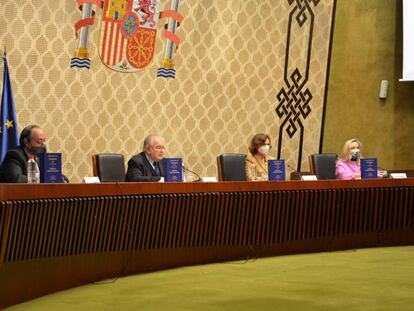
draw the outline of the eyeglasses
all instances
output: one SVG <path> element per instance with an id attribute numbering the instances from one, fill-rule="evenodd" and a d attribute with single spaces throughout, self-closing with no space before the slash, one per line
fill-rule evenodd
<path id="1" fill-rule="evenodd" d="M 157 145 L 153 147 L 154 149 L 159 150 L 165 150 L 166 149 L 165 146 L 164 146 Z"/>

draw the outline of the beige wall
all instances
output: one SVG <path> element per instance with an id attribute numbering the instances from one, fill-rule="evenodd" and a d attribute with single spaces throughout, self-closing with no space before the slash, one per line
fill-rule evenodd
<path id="1" fill-rule="evenodd" d="M 269 132 L 275 147 L 281 121 L 274 112 L 278 104 L 275 98 L 281 88 L 287 89 L 283 77 L 289 15 L 292 15 L 291 48 L 289 58 L 289 76 L 294 67 L 305 67 L 310 30 L 313 29 L 309 77 L 304 89 L 294 89 L 295 93 L 309 89 L 312 95 L 312 114 L 304 121 L 305 127 L 303 158 L 318 149 L 333 0 L 312 3 L 304 6 L 286 0 L 240 1 L 207 0 L 181 1 L 180 12 L 186 17 L 177 33 L 183 40 L 174 58 L 178 77 L 174 80 L 156 79 L 156 71 L 163 59 L 165 40 L 160 34 L 164 20 L 160 22 L 153 62 L 142 71 L 131 74 L 115 72 L 103 65 L 98 57 L 98 47 L 101 10 L 97 11 L 89 42 L 92 65 L 90 70 L 69 68 L 69 62 L 78 44 L 74 34 L 74 24 L 81 18 L 75 0 L 2 0 L 0 7 L 0 49 L 6 44 L 19 125 L 19 129 L 28 124 L 35 123 L 44 127 L 48 135 L 49 151 L 62 152 L 64 171 L 74 183 L 92 174 L 91 157 L 96 152 L 118 152 L 124 154 L 126 159 L 140 151 L 143 139 L 148 133 L 157 133 L 165 137 L 167 142 L 167 156 L 183 157 L 187 166 L 205 176 L 215 176 L 217 172 L 215 159 L 218 154 L 226 152 L 246 152 L 249 141 L 256 132 Z M 295 166 L 298 144 L 295 140 L 291 146 L 285 146 L 283 155 L 291 166 Z M 170 0 L 161 0 L 161 10 L 170 8 Z M 303 26 L 297 26 L 300 19 L 306 20 Z"/>
<path id="2" fill-rule="evenodd" d="M 324 134 L 323 151 L 339 153 L 345 141 L 350 138 L 357 137 L 361 140 L 364 146 L 363 152 L 365 156 L 377 157 L 381 167 L 400 169 L 405 168 L 414 169 L 414 82 L 400 82 L 402 68 L 401 61 L 402 38 L 401 1 L 389 0 L 338 0 L 336 10 L 335 25 L 328 96 Z M 379 99 L 380 80 L 389 80 L 388 98 L 384 101 Z"/>

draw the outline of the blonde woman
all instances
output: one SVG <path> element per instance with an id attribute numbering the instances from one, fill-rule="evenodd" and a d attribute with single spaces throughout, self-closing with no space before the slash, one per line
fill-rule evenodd
<path id="1" fill-rule="evenodd" d="M 268 165 L 267 161 L 274 158 L 269 155 L 269 151 L 272 147 L 269 135 L 261 133 L 254 135 L 251 141 L 249 148 L 251 154 L 246 157 L 246 162 L 245 167 L 247 179 L 249 181 L 258 180 L 267 180 L 268 172 Z M 256 176 L 254 176 L 254 171 L 256 172 Z"/>
<path id="2" fill-rule="evenodd" d="M 362 148 L 361 142 L 357 139 L 353 138 L 345 142 L 341 155 L 336 163 L 336 178 L 339 179 L 349 180 L 356 179 L 361 179 L 360 158 L 361 160 L 361 146 Z"/>

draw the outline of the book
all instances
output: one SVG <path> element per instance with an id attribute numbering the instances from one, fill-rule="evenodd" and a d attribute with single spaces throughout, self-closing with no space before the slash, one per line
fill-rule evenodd
<path id="1" fill-rule="evenodd" d="M 363 179 L 378 178 L 377 161 L 377 159 L 375 158 L 363 158 L 365 159 L 361 159 L 361 178 Z"/>
<path id="2" fill-rule="evenodd" d="M 268 180 L 273 181 L 283 181 L 286 179 L 285 172 L 285 160 L 268 160 Z"/>
<path id="3" fill-rule="evenodd" d="M 164 175 L 164 181 L 167 182 L 182 182 L 183 180 L 182 158 L 164 158 L 163 161 Z"/>
<path id="4" fill-rule="evenodd" d="M 39 155 L 39 159 L 40 183 L 62 183 L 62 168 L 61 153 L 40 153 Z"/>

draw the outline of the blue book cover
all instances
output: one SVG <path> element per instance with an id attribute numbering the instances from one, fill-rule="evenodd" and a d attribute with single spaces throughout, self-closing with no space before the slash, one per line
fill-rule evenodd
<path id="1" fill-rule="evenodd" d="M 286 176 L 285 175 L 285 160 L 268 160 L 268 179 L 271 181 L 284 181 Z"/>
<path id="2" fill-rule="evenodd" d="M 61 153 L 42 153 L 39 156 L 40 183 L 62 183 L 62 172 L 61 167 L 62 169 Z"/>
<path id="3" fill-rule="evenodd" d="M 361 159 L 361 178 L 364 179 L 376 178 L 378 177 L 377 168 L 377 159 L 375 158 L 363 158 L 365 159 Z"/>
<path id="4" fill-rule="evenodd" d="M 164 181 L 167 182 L 182 182 L 183 180 L 182 158 L 165 158 L 163 159 L 164 171 Z"/>

